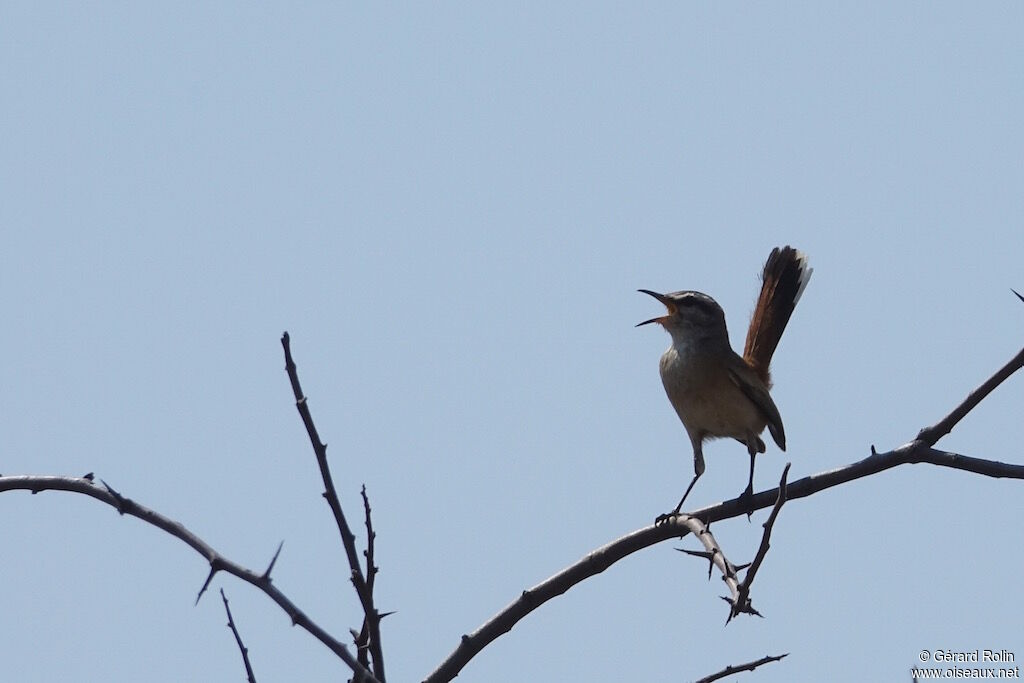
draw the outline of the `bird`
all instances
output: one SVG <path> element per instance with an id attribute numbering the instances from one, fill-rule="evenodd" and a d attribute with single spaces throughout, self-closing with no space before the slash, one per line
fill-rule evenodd
<path id="1" fill-rule="evenodd" d="M 786 437 L 781 415 L 769 392 L 772 386 L 770 362 L 790 318 L 808 283 L 813 271 L 805 254 L 789 246 L 773 248 L 763 268 L 761 291 L 752 315 L 742 356 L 734 352 L 730 344 L 723 309 L 712 297 L 697 291 L 687 290 L 663 294 L 645 289 L 637 290 L 656 299 L 666 307 L 668 314 L 641 322 L 637 327 L 657 322 L 671 335 L 671 344 L 660 360 L 660 375 L 669 400 L 687 432 L 693 450 L 694 476 L 673 512 L 657 517 L 659 522 L 679 514 L 688 495 L 706 469 L 702 448 L 706 440 L 723 437 L 732 438 L 744 444 L 750 457 L 750 473 L 747 486 L 739 498 L 749 517 L 751 510 L 755 456 L 766 451 L 766 446 L 760 436 L 766 427 L 779 448 L 786 451 Z"/>

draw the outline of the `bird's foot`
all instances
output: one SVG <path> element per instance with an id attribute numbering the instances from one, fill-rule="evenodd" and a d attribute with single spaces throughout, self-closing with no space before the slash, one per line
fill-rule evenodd
<path id="1" fill-rule="evenodd" d="M 748 518 L 748 523 L 751 519 L 751 517 L 754 510 L 753 499 L 753 487 L 748 485 L 748 486 L 739 497 L 738 499 L 741 510 L 745 512 Z"/>
<path id="2" fill-rule="evenodd" d="M 658 515 L 655 520 L 655 526 L 659 526 L 676 517 L 680 515 L 680 511 L 677 509 L 670 512 Z"/>

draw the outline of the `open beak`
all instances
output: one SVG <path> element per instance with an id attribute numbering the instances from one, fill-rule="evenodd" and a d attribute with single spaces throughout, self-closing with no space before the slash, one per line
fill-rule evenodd
<path id="1" fill-rule="evenodd" d="M 643 289 L 639 289 L 638 291 L 653 297 L 667 307 L 668 315 L 653 318 L 637 324 L 636 327 L 642 326 L 652 323 L 663 323 L 675 312 L 676 308 L 673 302 L 665 296 L 654 291 Z"/>

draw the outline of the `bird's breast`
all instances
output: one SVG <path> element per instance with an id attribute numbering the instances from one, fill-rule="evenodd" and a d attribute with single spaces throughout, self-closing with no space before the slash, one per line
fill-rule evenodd
<path id="1" fill-rule="evenodd" d="M 731 437 L 743 440 L 751 433 L 760 433 L 765 428 L 766 422 L 758 409 L 731 378 L 722 358 L 713 354 L 702 354 L 684 346 L 673 345 L 663 354 L 660 364 L 661 376 L 666 393 L 678 416 L 689 432 L 702 434 L 709 437 Z"/>

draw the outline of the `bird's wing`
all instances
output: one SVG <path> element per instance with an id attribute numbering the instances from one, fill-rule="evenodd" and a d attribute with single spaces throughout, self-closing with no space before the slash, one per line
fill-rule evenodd
<path id="1" fill-rule="evenodd" d="M 754 370 L 746 368 L 737 368 L 729 367 L 728 372 L 730 378 L 751 401 L 755 404 L 766 420 L 768 428 L 774 440 L 781 450 L 785 451 L 785 433 L 781 417 L 778 410 L 767 389 L 757 376 Z"/>

